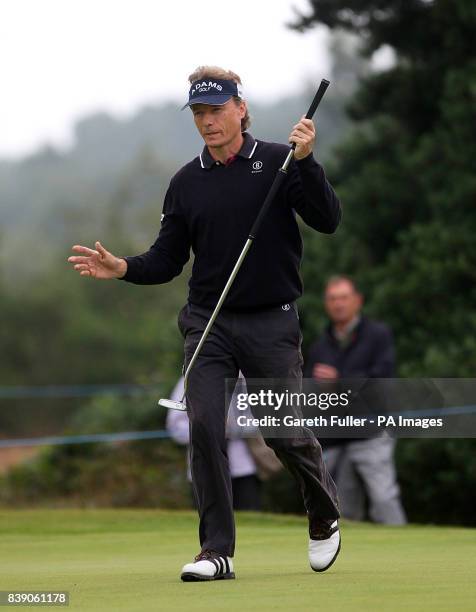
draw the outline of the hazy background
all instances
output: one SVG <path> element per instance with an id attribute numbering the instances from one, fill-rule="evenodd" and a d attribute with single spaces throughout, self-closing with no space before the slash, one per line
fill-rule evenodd
<path id="1" fill-rule="evenodd" d="M 186 96 L 188 75 L 197 65 L 213 63 L 232 68 L 242 76 L 247 94 L 253 101 L 268 102 L 300 90 L 305 82 L 328 74 L 330 61 L 326 46 L 328 35 L 324 28 L 303 36 L 284 27 L 294 14 L 292 7 L 305 8 L 305 0 L 243 1 L 234 4 L 212 0 L 202 3 L 189 1 L 165 4 L 151 0 L 103 0 L 99 1 L 21 0 L 2 3 L 0 34 L 0 71 L 2 75 L 2 112 L 0 118 L 0 156 L 25 154 L 46 143 L 63 147 L 73 143 L 72 125 L 80 117 L 102 109 L 125 121 L 142 106 L 173 100 L 179 104 Z"/>

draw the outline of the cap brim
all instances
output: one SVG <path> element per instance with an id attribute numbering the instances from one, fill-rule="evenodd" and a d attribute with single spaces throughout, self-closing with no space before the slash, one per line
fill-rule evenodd
<path id="1" fill-rule="evenodd" d="M 199 96 L 189 101 L 180 109 L 183 110 L 186 108 L 195 104 L 219 105 L 223 105 L 227 103 L 233 96 L 233 94 L 220 94 L 222 95 L 203 96 Z"/>

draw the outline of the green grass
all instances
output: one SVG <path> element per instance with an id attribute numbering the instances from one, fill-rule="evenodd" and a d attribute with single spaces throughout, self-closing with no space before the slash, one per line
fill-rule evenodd
<path id="1" fill-rule="evenodd" d="M 142 510 L 55 510 L 0 511 L 0 590 L 69 590 L 71 599 L 70 609 L 83 610 L 233 611 L 268 610 L 384 611 L 401 610 L 475 610 L 476 530 L 452 528 L 414 526 L 395 528 L 363 524 L 342 523 L 343 541 L 341 555 L 328 573 L 316 574 L 307 565 L 306 519 L 292 516 L 245 514 L 238 515 L 237 546 L 235 565 L 237 580 L 205 583 L 180 583 L 179 569 L 198 552 L 195 513 Z"/>

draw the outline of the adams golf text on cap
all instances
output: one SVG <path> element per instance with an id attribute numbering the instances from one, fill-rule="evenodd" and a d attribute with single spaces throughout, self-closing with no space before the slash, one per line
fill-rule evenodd
<path id="1" fill-rule="evenodd" d="M 218 79 L 211 79 L 205 78 L 192 82 L 189 92 L 189 101 L 183 106 L 181 110 L 185 109 L 188 106 L 199 103 L 213 105 L 223 105 L 234 96 L 243 98 L 243 91 L 241 85 L 232 80 Z"/>

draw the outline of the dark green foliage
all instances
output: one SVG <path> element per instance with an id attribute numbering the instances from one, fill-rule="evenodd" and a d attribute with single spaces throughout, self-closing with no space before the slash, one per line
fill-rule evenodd
<path id="1" fill-rule="evenodd" d="M 476 239 L 476 54 L 474 43 L 476 32 L 476 6 L 472 0 L 345 1 L 311 0 L 311 12 L 296 20 L 295 27 L 302 30 L 320 23 L 362 34 L 364 53 L 371 54 L 382 45 L 389 45 L 395 53 L 395 64 L 387 70 L 365 76 L 348 108 L 357 126 L 338 150 L 332 168 L 328 169 L 344 205 L 344 221 L 336 236 L 323 238 L 307 232 L 307 253 L 303 270 L 307 293 L 301 304 L 307 344 L 321 330 L 325 320 L 319 295 L 329 274 L 346 273 L 354 276 L 366 296 L 366 312 L 390 323 L 397 343 L 400 376 L 473 377 L 476 370 Z M 399 470 L 405 502 L 411 520 L 474 524 L 472 491 L 476 488 L 473 440 L 403 440 L 399 442 Z"/>
<path id="2" fill-rule="evenodd" d="M 473 47 L 476 30 L 476 8 L 470 0 L 444 1 L 413 0 L 405 3 L 388 0 L 379 2 L 314 0 L 310 2 L 312 13 L 299 19 L 294 26 L 304 30 L 320 22 L 364 35 L 367 52 L 375 51 L 383 44 L 391 45 L 395 54 L 395 65 L 386 71 L 366 75 L 350 105 L 357 126 L 336 152 L 333 165 L 328 170 L 343 202 L 344 220 L 338 234 L 330 239 L 307 233 L 307 251 L 303 271 L 308 296 L 303 301 L 303 317 L 306 323 L 311 320 L 308 307 L 318 308 L 314 297 L 321 292 L 327 275 L 337 272 L 353 274 L 366 294 L 368 312 L 390 321 L 397 337 L 400 373 L 404 375 L 469 376 L 476 368 L 474 304 L 476 201 L 476 54 Z"/>
<path id="3" fill-rule="evenodd" d="M 21 467 L 12 469 L 0 482 L 0 503 L 6 505 L 25 506 L 32 505 L 52 505 L 93 507 L 106 506 L 127 506 L 181 508 L 191 505 L 185 477 L 185 456 L 183 450 L 167 440 L 132 443 L 95 444 L 54 447 L 44 452 L 34 461 Z"/>
<path id="4" fill-rule="evenodd" d="M 400 483 L 405 495 L 406 510 L 414 522 L 432 522 L 438 524 L 453 524 L 476 525 L 474 509 L 476 505 L 476 439 L 428 440 L 406 440 L 399 443 L 397 455 L 397 466 L 400 476 Z"/>

